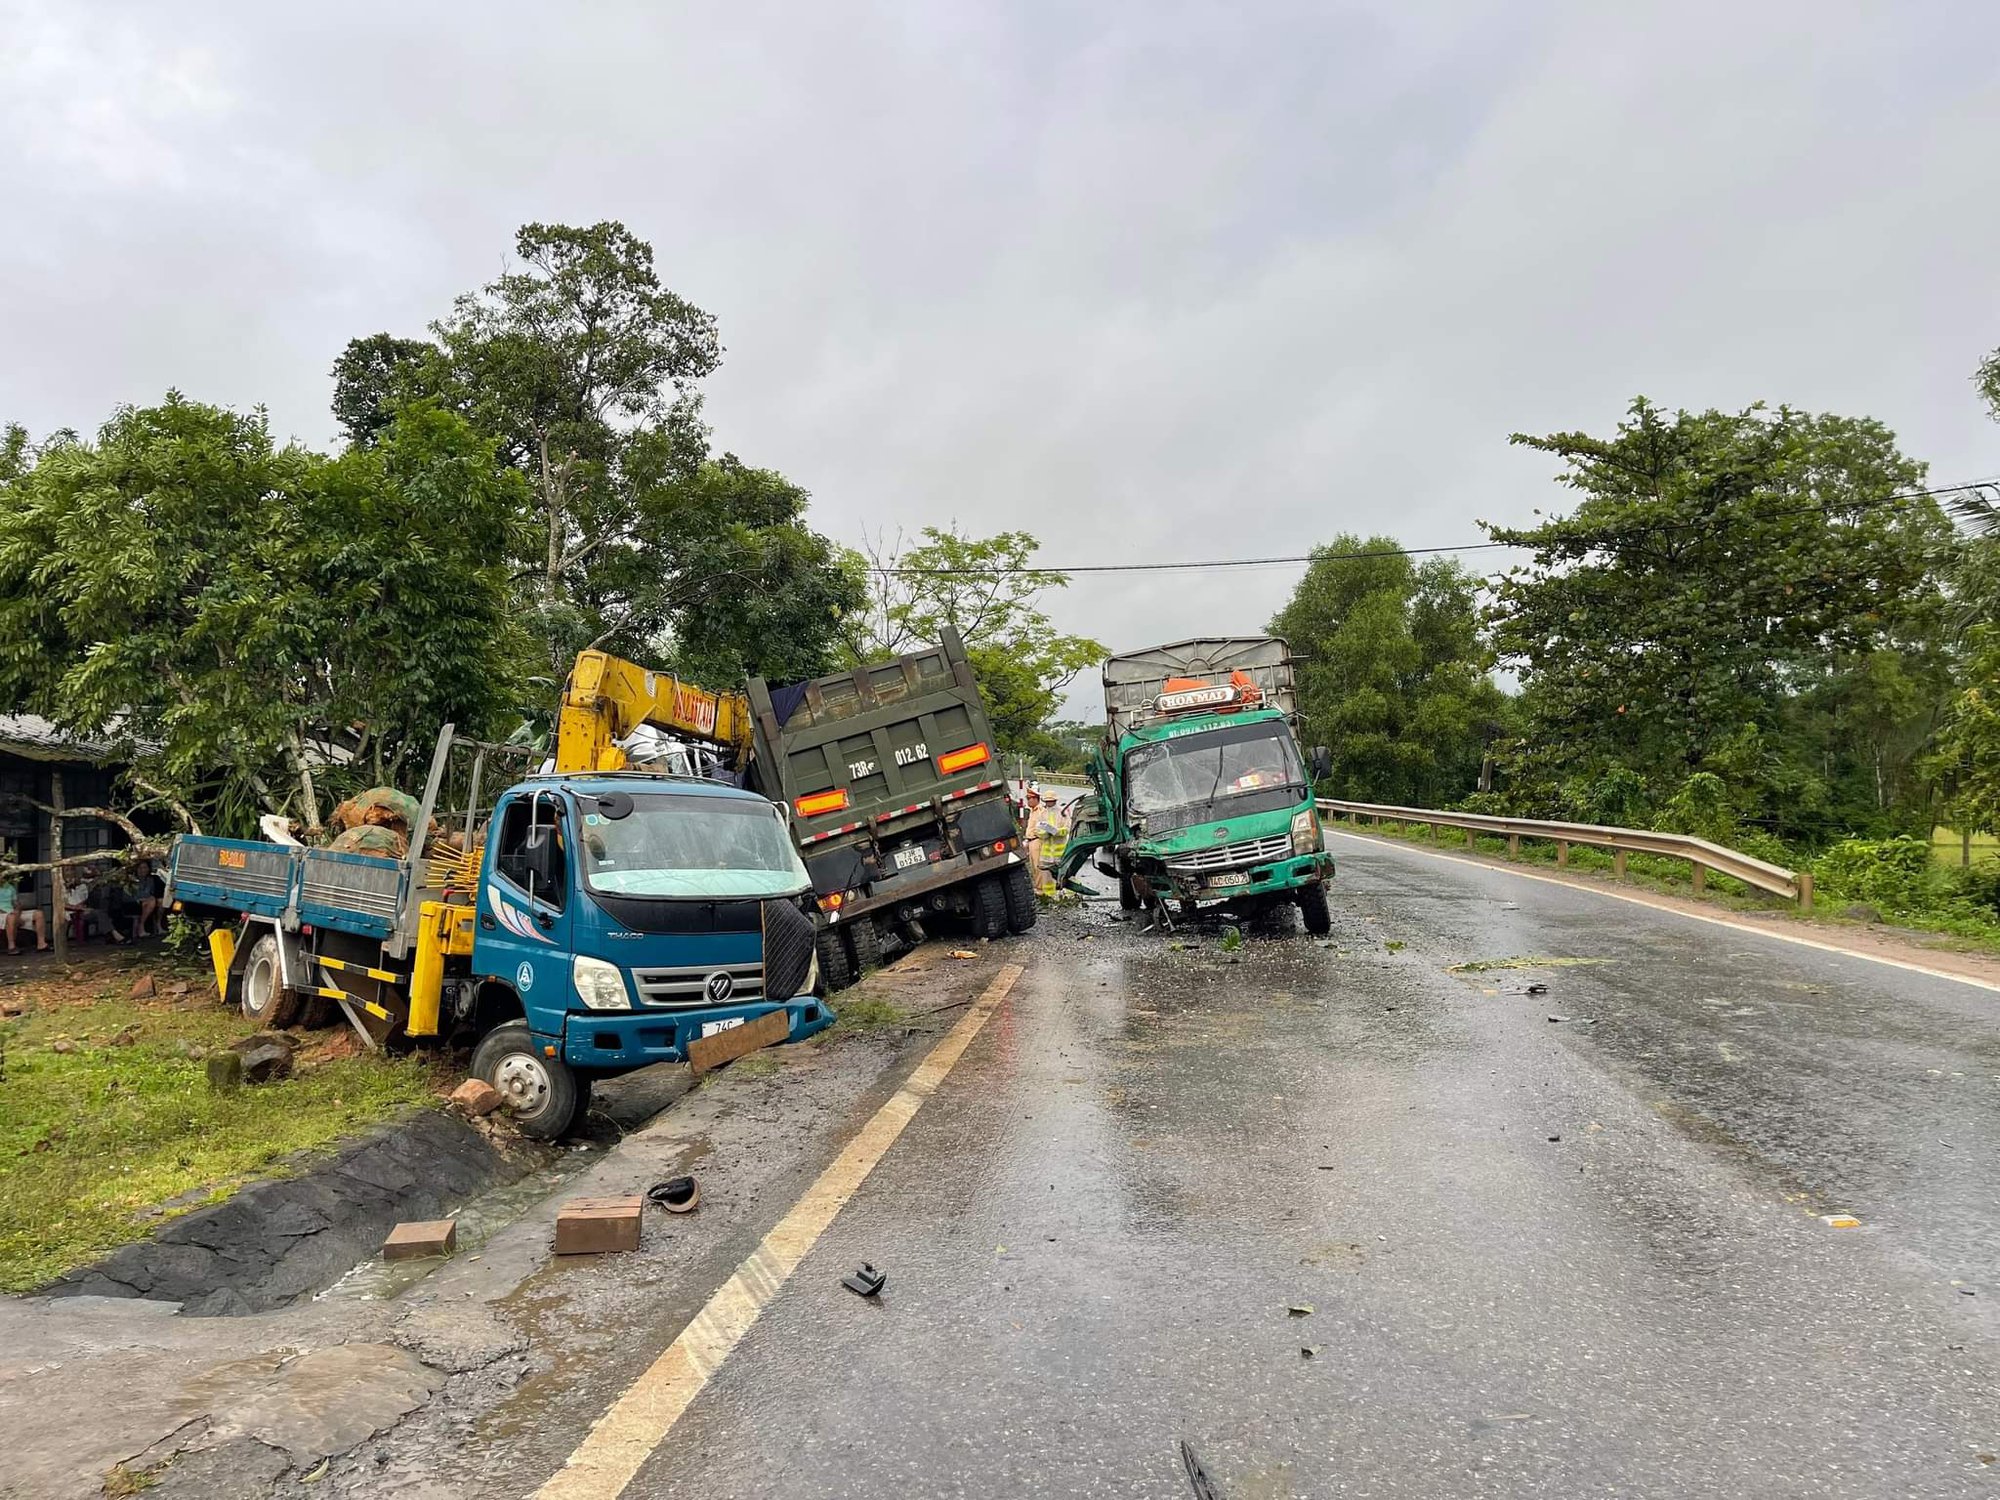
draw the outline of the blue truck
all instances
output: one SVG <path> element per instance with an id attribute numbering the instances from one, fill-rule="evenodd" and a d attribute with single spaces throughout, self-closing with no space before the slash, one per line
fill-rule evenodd
<path id="1" fill-rule="evenodd" d="M 415 829 L 429 831 L 450 771 L 472 751 L 458 841 L 417 836 L 403 859 L 254 840 L 183 836 L 172 849 L 168 897 L 186 916 L 211 923 L 209 942 L 219 994 L 268 1027 L 344 1019 L 373 1047 L 434 1039 L 472 1048 L 471 1071 L 498 1089 L 524 1134 L 552 1140 L 581 1119 L 593 1080 L 665 1061 L 701 1060 L 703 1043 L 737 1027 L 753 1027 L 758 1043 L 799 1040 L 831 1024 L 835 1013 L 816 995 L 815 896 L 782 810 L 756 794 L 703 779 L 632 772 L 529 775 L 501 791 L 482 821 L 478 789 L 487 765 L 516 749 L 459 738 L 448 725 L 438 740 Z"/>

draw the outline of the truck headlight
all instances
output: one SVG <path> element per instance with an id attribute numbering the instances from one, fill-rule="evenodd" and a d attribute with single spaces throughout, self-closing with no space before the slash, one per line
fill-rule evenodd
<path id="1" fill-rule="evenodd" d="M 578 954 L 573 961 L 573 983 L 578 996 L 587 1007 L 594 1010 L 629 1010 L 629 996 L 624 976 L 616 965 L 600 959 Z"/>
<path id="2" fill-rule="evenodd" d="M 1320 852 L 1322 841 L 1314 811 L 1309 808 L 1297 812 L 1291 823 L 1291 839 L 1293 854 L 1299 856 Z"/>

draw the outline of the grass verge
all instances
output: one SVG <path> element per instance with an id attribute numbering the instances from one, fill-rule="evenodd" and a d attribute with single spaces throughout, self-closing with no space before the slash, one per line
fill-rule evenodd
<path id="1" fill-rule="evenodd" d="M 208 1090 L 203 1056 L 255 1030 L 241 1015 L 218 1004 L 204 966 L 177 961 L 156 949 L 132 954 L 89 954 L 62 971 L 49 964 L 0 972 L 0 1012 L 21 1011 L 0 1020 L 0 1291 L 23 1291 L 145 1235 L 173 1216 L 225 1197 L 253 1177 L 269 1175 L 294 1153 L 326 1145 L 436 1096 L 441 1076 L 426 1062 L 350 1052 L 337 1033 L 305 1033 L 296 1076 L 281 1082 L 222 1094 Z M 153 973 L 159 993 L 146 999 L 130 998 L 135 977 Z"/>

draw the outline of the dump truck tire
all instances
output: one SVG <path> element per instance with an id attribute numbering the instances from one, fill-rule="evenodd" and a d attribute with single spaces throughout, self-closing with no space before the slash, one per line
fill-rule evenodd
<path id="1" fill-rule="evenodd" d="M 1007 926 L 1014 934 L 1024 934 L 1034 927 L 1038 916 L 1038 907 L 1031 874 L 1024 865 L 1011 868 L 1004 877 L 1004 893 L 1007 910 Z"/>
<path id="2" fill-rule="evenodd" d="M 302 998 L 285 987 L 278 937 L 268 931 L 253 944 L 246 960 L 239 989 L 241 1010 L 245 1017 L 268 1029 L 282 1028 L 295 1022 L 303 1007 Z"/>
<path id="3" fill-rule="evenodd" d="M 852 985 L 855 980 L 852 958 L 843 934 L 833 929 L 823 929 L 816 938 L 816 942 L 821 994 L 829 996 Z"/>
<path id="4" fill-rule="evenodd" d="M 973 936 L 980 938 L 995 938 L 1005 935 L 1008 929 L 1008 905 L 1003 876 L 991 873 L 974 882 L 971 893 L 971 919 Z"/>
<path id="5" fill-rule="evenodd" d="M 883 940 L 880 929 L 872 916 L 861 916 L 846 927 L 846 937 L 852 958 L 854 974 L 857 978 L 881 966 L 883 962 Z"/>
<path id="6" fill-rule="evenodd" d="M 1316 937 L 1325 936 L 1330 932 L 1331 918 L 1325 883 L 1321 881 L 1304 888 L 1299 892 L 1298 903 L 1306 931 Z"/>
<path id="7" fill-rule="evenodd" d="M 555 1140 L 569 1130 L 578 1115 L 581 1092 L 576 1076 L 560 1058 L 548 1057 L 534 1041 L 526 1023 L 516 1021 L 497 1027 L 483 1038 L 473 1052 L 471 1072 L 498 1090 L 515 1124 L 526 1137 L 542 1140 Z"/>

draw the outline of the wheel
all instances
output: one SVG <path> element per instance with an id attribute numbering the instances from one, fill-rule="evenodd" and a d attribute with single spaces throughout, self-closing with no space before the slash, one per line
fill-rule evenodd
<path id="1" fill-rule="evenodd" d="M 493 1029 L 480 1042 L 473 1052 L 471 1072 L 498 1089 L 522 1133 L 534 1139 L 553 1140 L 565 1133 L 577 1117 L 580 1092 L 576 1075 L 558 1058 L 545 1056 L 534 1041 L 525 1022 L 514 1021 Z"/>
<path id="2" fill-rule="evenodd" d="M 343 1018 L 336 1001 L 322 997 L 314 996 L 307 999 L 302 1010 L 301 1026 L 306 1029 L 322 1029 Z"/>
<path id="3" fill-rule="evenodd" d="M 267 1029 L 276 1029 L 290 1025 L 297 1019 L 302 1008 L 302 998 L 284 986 L 278 937 L 267 931 L 252 947 L 245 964 L 240 987 L 240 1005 L 244 1015 Z"/>
<path id="4" fill-rule="evenodd" d="M 1130 873 L 1121 870 L 1118 877 L 1119 891 L 1119 902 L 1122 909 L 1129 912 L 1138 910 L 1141 903 Z"/>
<path id="5" fill-rule="evenodd" d="M 1038 916 L 1038 906 L 1031 875 L 1027 867 L 1023 865 L 1010 868 L 1002 879 L 1007 910 L 1007 926 L 1010 931 L 1017 934 L 1026 933 L 1034 927 Z"/>
<path id="6" fill-rule="evenodd" d="M 844 924 L 849 951 L 852 958 L 854 973 L 857 978 L 881 966 L 883 961 L 883 937 L 873 916 L 861 916 L 849 924 Z"/>
<path id="7" fill-rule="evenodd" d="M 1296 920 L 1294 905 L 1289 901 L 1272 901 L 1256 914 L 1255 923 L 1260 931 L 1273 936 L 1287 936 L 1294 933 Z"/>
<path id="8" fill-rule="evenodd" d="M 1327 935 L 1330 931 L 1331 919 L 1326 888 L 1323 880 L 1301 889 L 1298 896 L 1298 904 L 1307 932 L 1316 937 Z"/>
<path id="9" fill-rule="evenodd" d="M 974 882 L 971 892 L 971 923 L 973 936 L 980 938 L 996 938 L 1006 934 L 1008 922 L 1008 904 L 1003 879 L 999 874 L 984 875 Z"/>
<path id="10" fill-rule="evenodd" d="M 843 936 L 838 930 L 821 929 L 816 938 L 816 950 L 822 995 L 829 995 L 853 985 L 856 977 L 849 950 Z"/>

